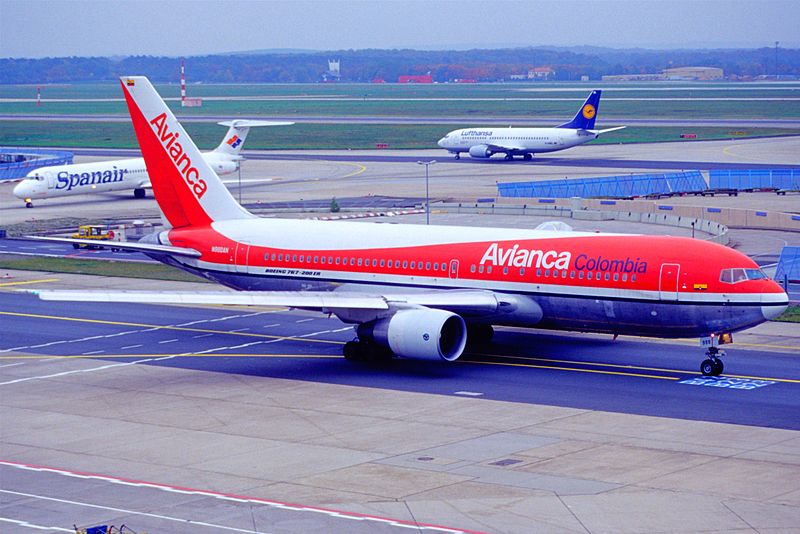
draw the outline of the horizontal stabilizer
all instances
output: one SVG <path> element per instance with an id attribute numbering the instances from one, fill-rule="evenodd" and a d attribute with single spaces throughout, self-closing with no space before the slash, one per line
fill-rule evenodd
<path id="1" fill-rule="evenodd" d="M 626 128 L 626 126 L 619 126 L 621 127 L 616 127 L 607 129 L 599 130 L 592 130 L 590 131 L 596 135 L 598 135 L 603 134 L 619 130 Z"/>
<path id="2" fill-rule="evenodd" d="M 238 119 L 234 120 L 218 122 L 217 124 L 229 127 L 244 128 L 274 126 L 283 126 L 294 125 L 294 122 L 284 121 L 269 121 L 259 120 Z"/>

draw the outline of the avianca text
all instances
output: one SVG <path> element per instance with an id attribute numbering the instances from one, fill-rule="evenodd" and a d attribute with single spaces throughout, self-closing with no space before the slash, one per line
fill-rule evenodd
<path id="1" fill-rule="evenodd" d="M 168 126 L 166 113 L 162 113 L 150 121 L 156 132 L 159 140 L 175 164 L 187 184 L 191 189 L 198 200 L 202 198 L 207 189 L 207 185 L 205 181 L 199 177 L 199 172 L 193 165 L 191 160 L 184 152 L 182 145 L 177 140 L 180 136 L 180 132 L 171 132 Z"/>

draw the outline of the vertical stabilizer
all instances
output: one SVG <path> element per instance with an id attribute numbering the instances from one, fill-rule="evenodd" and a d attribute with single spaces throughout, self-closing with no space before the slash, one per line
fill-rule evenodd
<path id="1" fill-rule="evenodd" d="M 188 226 L 206 225 L 215 220 L 238 219 L 255 217 L 238 204 L 203 157 L 201 153 L 146 77 L 121 77 L 121 83 L 136 134 L 147 168 L 156 200 L 169 224 L 176 228 Z"/>
<path id="2" fill-rule="evenodd" d="M 572 121 L 558 126 L 558 128 L 566 128 L 590 130 L 595 128 L 594 127 L 599 108 L 599 104 L 602 90 L 593 90 L 581 107 L 575 116 Z"/>
<path id="3" fill-rule="evenodd" d="M 238 119 L 236 120 L 220 122 L 218 124 L 229 127 L 228 131 L 220 144 L 213 152 L 233 156 L 238 156 L 242 149 L 247 136 L 251 127 L 272 126 L 281 126 L 295 124 L 292 122 L 284 122 L 253 120 Z"/>

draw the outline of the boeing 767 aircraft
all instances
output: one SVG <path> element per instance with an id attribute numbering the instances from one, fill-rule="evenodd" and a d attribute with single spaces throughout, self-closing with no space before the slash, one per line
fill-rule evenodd
<path id="1" fill-rule="evenodd" d="M 789 300 L 780 285 L 769 279 L 750 258 L 732 249 L 697 239 L 678 237 L 470 227 L 377 224 L 360 222 L 258 218 L 238 204 L 145 77 L 122 78 L 122 86 L 135 130 L 167 228 L 136 243 L 114 243 L 115 248 L 139 251 L 167 264 L 238 290 L 234 292 L 165 292 L 61 290 L 37 291 L 41 299 L 178 304 L 224 304 L 282 306 L 322 311 L 354 325 L 357 338 L 343 346 L 346 359 L 399 357 L 454 361 L 462 355 L 468 340 L 489 341 L 493 324 L 666 338 L 701 337 L 709 347 L 700 372 L 716 376 L 724 370 L 717 345 L 721 335 L 755 326 L 783 312 Z M 80 239 L 43 237 L 38 239 L 83 243 Z"/>
<path id="2" fill-rule="evenodd" d="M 511 127 L 505 128 L 483 127 L 466 128 L 452 131 L 437 142 L 439 146 L 455 154 L 455 158 L 459 159 L 462 152 L 468 153 L 471 157 L 486 159 L 497 153 L 505 153 L 505 160 L 511 160 L 517 155 L 521 155 L 526 160 L 531 160 L 534 154 L 552 152 L 567 149 L 596 139 L 599 135 L 626 128 L 623 126 L 601 130 L 594 130 L 602 90 L 592 91 L 571 122 L 553 128 L 527 128 Z"/>

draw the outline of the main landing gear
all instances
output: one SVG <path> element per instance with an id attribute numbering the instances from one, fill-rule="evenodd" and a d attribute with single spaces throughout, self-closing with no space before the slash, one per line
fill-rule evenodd
<path id="1" fill-rule="evenodd" d="M 718 376 L 724 371 L 724 365 L 722 360 L 720 358 L 725 354 L 717 347 L 713 346 L 708 348 L 706 355 L 708 358 L 701 363 L 700 368 L 702 375 L 707 376 Z"/>
<path id="2" fill-rule="evenodd" d="M 506 153 L 505 158 L 506 161 L 513 161 L 514 157 L 513 154 L 509 153 Z"/>
<path id="3" fill-rule="evenodd" d="M 370 341 L 356 338 L 344 344 L 343 352 L 345 359 L 352 362 L 388 362 L 395 356 L 390 350 Z"/>
<path id="4" fill-rule="evenodd" d="M 461 159 L 460 154 L 461 153 L 456 153 L 454 157 L 454 159 L 459 160 Z"/>

